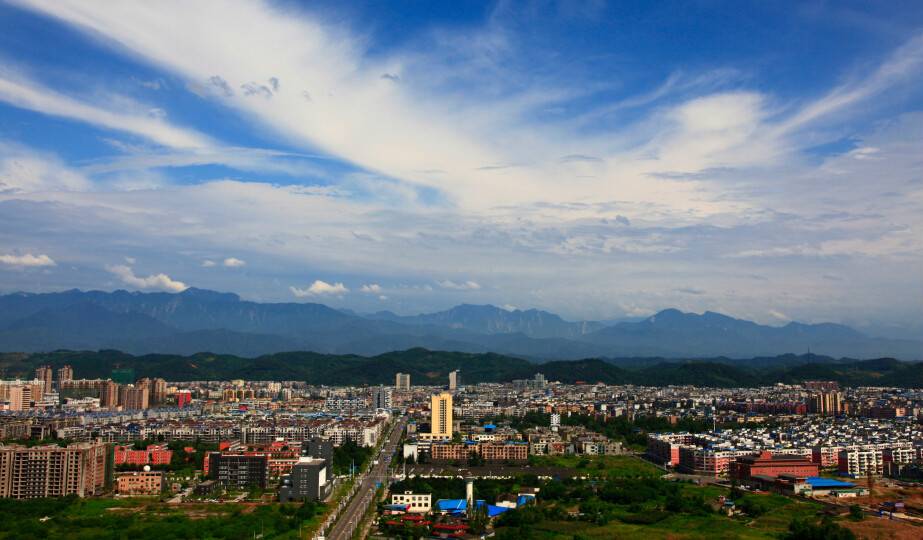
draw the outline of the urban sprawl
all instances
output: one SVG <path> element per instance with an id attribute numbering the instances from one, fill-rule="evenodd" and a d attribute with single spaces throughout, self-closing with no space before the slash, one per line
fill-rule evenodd
<path id="1" fill-rule="evenodd" d="M 81 379 L 70 366 L 40 366 L 31 380 L 0 380 L 0 498 L 159 496 L 171 502 L 241 500 L 254 489 L 263 503 L 326 502 L 330 508 L 312 535 L 348 539 L 357 527 L 381 535 L 410 528 L 433 536 L 458 537 L 484 532 L 506 513 L 533 504 L 543 496 L 537 481 L 483 501 L 472 486 L 477 480 L 519 477 L 581 480 L 592 475 L 584 462 L 569 468 L 567 458 L 581 460 L 621 455 L 658 468 L 663 478 L 828 500 L 864 497 L 876 482 L 915 483 L 923 479 L 923 391 L 895 388 L 842 388 L 830 380 L 757 388 L 646 387 L 556 383 L 541 376 L 507 383 L 463 384 L 461 370 L 450 373 L 443 387 L 415 386 L 409 374 L 397 373 L 393 386 L 351 387 L 316 386 L 302 381 L 213 381 L 173 382 L 160 378 L 136 378 L 131 370 L 117 369 L 106 379 Z M 463 479 L 465 487 L 449 498 L 405 488 L 411 479 Z"/>

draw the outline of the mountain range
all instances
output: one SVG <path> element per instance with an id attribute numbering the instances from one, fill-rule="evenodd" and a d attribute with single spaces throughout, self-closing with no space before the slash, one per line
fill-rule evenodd
<path id="1" fill-rule="evenodd" d="M 117 368 L 133 370 L 136 377 L 163 377 L 173 381 L 204 380 L 294 380 L 331 385 L 394 384 L 395 372 L 408 373 L 414 385 L 445 385 L 450 371 L 461 369 L 463 383 L 498 382 L 532 378 L 541 372 L 547 380 L 574 383 L 640 384 L 649 386 L 690 385 L 709 387 L 749 387 L 779 383 L 800 383 L 806 380 L 834 380 L 845 386 L 875 385 L 914 388 L 923 387 L 923 364 L 902 362 L 887 358 L 857 361 L 814 355 L 789 355 L 739 360 L 716 358 L 693 361 L 654 359 L 608 359 L 557 360 L 538 364 L 521 358 L 489 353 L 479 354 L 437 351 L 417 348 L 372 356 L 322 354 L 310 352 L 279 353 L 252 358 L 204 353 L 185 356 L 162 354 L 136 356 L 113 350 L 91 351 L 56 351 L 49 353 L 0 353 L 0 377 L 29 377 L 40 364 L 56 368 L 68 363 L 79 377 L 106 378 Z"/>
<path id="2" fill-rule="evenodd" d="M 17 293 L 0 296 L 0 351 L 37 352 L 65 349 L 116 349 L 134 354 L 192 354 L 205 351 L 249 357 L 288 351 L 310 351 L 326 354 L 376 355 L 415 348 L 476 353 L 492 352 L 538 361 L 628 357 L 694 358 L 717 357 L 744 358 L 808 352 L 837 357 L 866 358 L 891 357 L 908 360 L 923 359 L 923 342 L 870 337 L 844 325 L 791 323 L 780 327 L 768 326 L 711 312 L 692 314 L 669 308 L 638 322 L 567 321 L 555 314 L 539 310 L 508 310 L 489 305 L 461 305 L 439 312 L 406 317 L 385 311 L 367 315 L 338 310 L 319 303 L 260 303 L 242 300 L 234 294 L 191 288 L 181 293 L 110 292 L 73 290 L 55 293 Z"/>

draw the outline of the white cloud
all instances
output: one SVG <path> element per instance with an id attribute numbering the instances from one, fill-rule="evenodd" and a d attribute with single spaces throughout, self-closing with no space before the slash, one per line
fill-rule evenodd
<path id="1" fill-rule="evenodd" d="M 223 264 L 226 267 L 230 267 L 234 268 L 238 267 L 242 267 L 246 265 L 245 261 L 234 257 L 231 257 L 224 259 Z"/>
<path id="2" fill-rule="evenodd" d="M 207 268 L 213 267 L 217 265 L 216 264 L 215 261 L 206 259 L 202 261 L 201 266 Z"/>
<path id="3" fill-rule="evenodd" d="M 92 184 L 83 174 L 68 167 L 55 155 L 39 151 L 16 144 L 0 141 L 0 193 L 24 193 L 48 191 L 83 191 L 91 188 Z"/>
<path id="4" fill-rule="evenodd" d="M 108 96 L 106 105 L 93 105 L 58 93 L 23 77 L 10 74 L 8 69 L 0 71 L 0 100 L 15 106 L 55 116 L 59 116 L 81 121 L 115 130 L 139 135 L 164 146 L 178 148 L 197 148 L 211 146 L 209 138 L 192 130 L 176 127 L 166 122 L 159 116 L 149 114 L 153 108 L 133 104 L 123 97 Z M 113 110 L 113 103 L 125 104 L 124 110 Z"/>
<path id="5" fill-rule="evenodd" d="M 343 283 L 338 282 L 331 284 L 321 280 L 315 280 L 308 288 L 299 288 L 292 286 L 289 289 L 293 295 L 299 298 L 314 296 L 342 295 L 350 291 Z"/>
<path id="6" fill-rule="evenodd" d="M 377 284 L 363 284 L 359 290 L 364 293 L 376 294 L 380 294 L 382 291 L 382 287 Z"/>
<path id="7" fill-rule="evenodd" d="M 105 267 L 109 272 L 115 275 L 123 282 L 128 285 L 142 289 L 150 289 L 176 293 L 181 292 L 188 288 L 186 284 L 182 282 L 174 280 L 167 275 L 162 273 L 141 277 L 136 276 L 131 267 L 124 265 L 113 265 Z"/>
<path id="8" fill-rule="evenodd" d="M 470 280 L 461 282 L 457 282 L 450 280 L 443 280 L 436 282 L 439 286 L 445 289 L 458 290 L 477 290 L 481 288 L 481 285 L 474 281 Z"/>
<path id="9" fill-rule="evenodd" d="M 128 256 L 124 257 L 124 259 L 130 266 L 135 264 L 136 263 L 136 259 L 133 257 Z"/>
<path id="10" fill-rule="evenodd" d="M 45 254 L 36 255 L 28 253 L 23 255 L 5 254 L 0 255 L 0 264 L 19 267 L 38 267 L 55 266 L 56 264 L 52 258 Z"/>
<path id="11" fill-rule="evenodd" d="M 781 321 L 791 321 L 791 318 L 785 314 L 779 311 L 775 310 L 769 310 L 769 315 Z"/>

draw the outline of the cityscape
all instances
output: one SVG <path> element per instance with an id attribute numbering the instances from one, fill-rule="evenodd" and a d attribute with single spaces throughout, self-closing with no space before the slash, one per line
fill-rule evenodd
<path id="1" fill-rule="evenodd" d="M 450 2 L 336 0 L 0 0 L 0 540 L 923 540 L 923 3 L 916 1 L 469 0 Z"/>

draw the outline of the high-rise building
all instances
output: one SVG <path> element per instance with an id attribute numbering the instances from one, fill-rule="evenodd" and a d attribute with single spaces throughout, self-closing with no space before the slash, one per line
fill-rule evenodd
<path id="1" fill-rule="evenodd" d="M 825 416 L 836 416 L 845 412 L 845 404 L 842 393 L 835 391 L 822 391 L 811 396 L 808 403 L 808 412 Z"/>
<path id="2" fill-rule="evenodd" d="M 431 425 L 430 438 L 433 440 L 451 440 L 453 432 L 453 397 L 451 393 L 447 392 L 433 395 L 431 399 Z"/>
<path id="3" fill-rule="evenodd" d="M 16 411 L 32 409 L 34 403 L 41 401 L 44 387 L 44 381 L 37 379 L 30 381 L 16 380 L 4 381 L 0 381 L 0 408 Z"/>
<path id="4" fill-rule="evenodd" d="M 69 365 L 65 365 L 57 370 L 57 379 L 59 383 L 62 381 L 69 381 L 74 379 L 74 372 L 73 368 Z"/>
<path id="5" fill-rule="evenodd" d="M 82 497 L 95 495 L 101 492 L 105 486 L 107 447 L 106 443 L 78 443 L 62 447 L 55 445 L 28 447 L 17 445 L 0 445 L 0 497 L 23 499 L 53 497 L 63 497 L 69 495 L 75 495 Z"/>
<path id="6" fill-rule="evenodd" d="M 167 381 L 161 378 L 153 378 L 150 384 L 150 401 L 152 405 L 160 405 L 164 403 L 166 399 Z"/>
<path id="7" fill-rule="evenodd" d="M 53 369 L 47 365 L 43 365 L 36 369 L 36 373 L 35 377 L 36 379 L 44 381 L 44 393 L 51 393 L 53 388 Z"/>
<path id="8" fill-rule="evenodd" d="M 376 409 L 385 409 L 390 410 L 392 407 L 392 389 L 382 385 L 380 385 L 372 390 L 372 407 Z"/>
<path id="9" fill-rule="evenodd" d="M 120 394 L 120 385 L 112 380 L 105 380 L 100 383 L 99 390 L 100 407 L 103 408 L 114 409 L 118 407 Z"/>
<path id="10" fill-rule="evenodd" d="M 398 391 L 408 391 L 411 389 L 411 385 L 410 374 L 404 373 L 397 373 L 396 378 L 395 389 Z"/>
<path id="11" fill-rule="evenodd" d="M 460 370 L 455 370 L 449 373 L 449 382 L 448 389 L 451 391 L 456 391 L 461 384 Z"/>
<path id="12" fill-rule="evenodd" d="M 145 384 L 134 385 L 133 384 L 119 386 L 119 403 L 124 410 L 141 410 L 149 408 L 149 387 Z"/>

